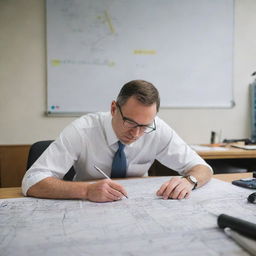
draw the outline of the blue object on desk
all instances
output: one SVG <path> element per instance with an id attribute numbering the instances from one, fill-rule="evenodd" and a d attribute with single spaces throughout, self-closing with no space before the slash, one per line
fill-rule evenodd
<path id="1" fill-rule="evenodd" d="M 248 178 L 244 179 L 236 180 L 232 181 L 232 184 L 242 187 L 248 188 L 251 189 L 256 189 L 256 178 Z"/>

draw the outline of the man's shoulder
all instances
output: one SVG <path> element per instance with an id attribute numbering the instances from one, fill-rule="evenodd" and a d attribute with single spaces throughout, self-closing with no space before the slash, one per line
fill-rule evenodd
<path id="1" fill-rule="evenodd" d="M 155 119 L 156 125 L 158 128 L 167 127 L 171 129 L 171 127 L 168 123 L 167 125 L 167 122 L 163 120 L 163 119 L 158 116 L 156 116 Z"/>
<path id="2" fill-rule="evenodd" d="M 110 112 L 97 112 L 93 113 L 89 113 L 85 115 L 84 115 L 77 119 L 72 122 L 73 125 L 77 128 L 94 128 L 98 126 L 101 126 L 104 122 L 106 120 L 110 118 L 111 118 Z"/>

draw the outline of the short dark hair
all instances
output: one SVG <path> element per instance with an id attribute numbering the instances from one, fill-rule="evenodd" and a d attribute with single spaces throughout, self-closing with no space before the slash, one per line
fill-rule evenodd
<path id="1" fill-rule="evenodd" d="M 156 103 L 156 108 L 158 113 L 160 105 L 160 100 L 159 93 L 155 86 L 151 83 L 143 80 L 133 80 L 123 85 L 123 86 L 120 91 L 117 98 L 117 103 L 121 106 L 123 106 L 127 101 L 130 97 L 134 97 L 140 102 L 144 105 L 150 106 L 151 105 L 155 103 Z"/>

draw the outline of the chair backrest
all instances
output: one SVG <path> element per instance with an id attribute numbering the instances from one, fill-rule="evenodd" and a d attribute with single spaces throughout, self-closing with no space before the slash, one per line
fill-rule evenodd
<path id="1" fill-rule="evenodd" d="M 27 171 L 32 165 L 40 156 L 53 141 L 54 140 L 48 140 L 46 141 L 39 141 L 31 145 L 31 147 L 29 151 L 28 159 L 27 164 Z M 63 180 L 73 180 L 75 173 L 75 169 L 74 171 L 73 165 L 68 172 L 67 172 L 63 178 Z"/>

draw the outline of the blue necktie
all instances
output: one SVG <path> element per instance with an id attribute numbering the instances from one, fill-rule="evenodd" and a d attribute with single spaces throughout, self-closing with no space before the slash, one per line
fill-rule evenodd
<path id="1" fill-rule="evenodd" d="M 126 177 L 126 172 L 127 166 L 126 157 L 124 151 L 124 149 L 125 145 L 124 145 L 119 141 L 118 142 L 119 147 L 114 156 L 112 165 L 111 176 L 113 178 L 122 178 Z"/>

